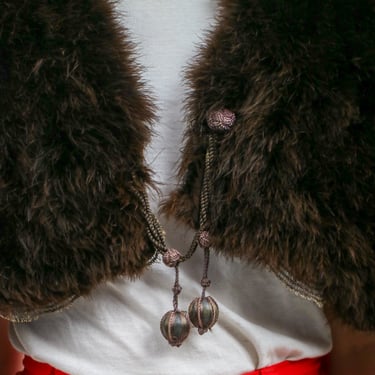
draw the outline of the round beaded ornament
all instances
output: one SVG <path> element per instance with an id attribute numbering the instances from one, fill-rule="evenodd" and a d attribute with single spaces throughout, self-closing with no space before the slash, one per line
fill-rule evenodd
<path id="1" fill-rule="evenodd" d="M 219 314 L 219 310 L 218 306 L 216 302 L 212 297 L 208 296 L 209 297 L 202 297 L 194 299 L 191 303 L 188 310 L 190 322 L 198 329 L 199 334 L 203 334 L 213 327 L 213 325 L 217 322 Z"/>
<path id="2" fill-rule="evenodd" d="M 160 329 L 163 335 L 167 340 L 171 346 L 175 346 L 179 347 L 189 334 L 190 330 L 190 324 L 189 319 L 185 311 L 177 311 L 171 310 L 164 315 L 161 320 L 160 325 Z"/>

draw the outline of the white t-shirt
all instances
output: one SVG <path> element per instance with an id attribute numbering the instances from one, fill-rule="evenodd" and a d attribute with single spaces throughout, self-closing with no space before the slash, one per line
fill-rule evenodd
<path id="1" fill-rule="evenodd" d="M 311 302 L 301 299 L 285 288 L 273 274 L 266 270 L 246 265 L 237 260 L 231 261 L 212 254 L 209 273 L 212 284 L 208 291 L 218 302 L 220 309 L 219 320 L 210 333 L 200 336 L 194 329 L 180 348 L 171 347 L 159 332 L 159 322 L 164 313 L 172 308 L 172 288 L 175 272 L 158 262 L 137 281 L 123 279 L 100 286 L 89 298 L 79 298 L 69 310 L 44 315 L 33 323 L 12 324 L 10 333 L 11 339 L 17 349 L 72 375 L 193 375 L 233 375 L 274 364 L 288 359 L 293 360 L 324 355 L 331 349 L 330 331 L 322 311 Z M 214 26 L 218 0 L 126 0 L 118 2 L 119 11 L 124 12 L 123 20 L 138 48 L 138 60 L 145 68 L 143 77 L 156 97 L 159 108 L 159 119 L 154 127 L 155 135 L 147 151 L 147 159 L 164 194 L 173 188 L 176 165 L 181 148 L 184 88 L 182 81 L 182 69 L 193 59 L 198 44 L 204 42 L 204 31 Z M 180 278 L 183 289 L 180 299 L 180 308 L 186 309 L 191 301 L 200 295 L 203 264 L 202 255 L 199 251 L 192 259 L 182 265 Z M 172 222 L 163 222 L 166 229 L 169 245 L 184 252 L 188 249 L 192 235 L 187 229 Z M 159 198 L 151 197 L 155 209 Z"/>

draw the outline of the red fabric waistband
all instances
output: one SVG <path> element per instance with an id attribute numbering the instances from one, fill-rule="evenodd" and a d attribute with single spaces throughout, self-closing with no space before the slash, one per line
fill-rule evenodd
<path id="1" fill-rule="evenodd" d="M 305 359 L 298 361 L 285 361 L 272 366 L 257 370 L 243 373 L 242 375 L 328 375 L 325 369 L 328 357 L 319 357 L 321 358 Z M 27 356 L 23 359 L 24 369 L 22 372 L 18 372 L 17 375 L 69 375 L 52 367 L 49 365 L 44 363 L 40 363 Z"/>
<path id="2" fill-rule="evenodd" d="M 305 359 L 297 361 L 286 361 L 267 367 L 257 370 L 243 373 L 242 375 L 328 375 L 328 372 L 326 372 L 326 368 L 328 357 L 318 357 L 320 358 Z"/>
<path id="3" fill-rule="evenodd" d="M 65 373 L 54 368 L 47 364 L 38 362 L 34 360 L 30 357 L 29 356 L 25 356 L 24 361 L 23 359 L 24 370 L 20 372 L 17 373 L 17 375 L 70 375 Z"/>

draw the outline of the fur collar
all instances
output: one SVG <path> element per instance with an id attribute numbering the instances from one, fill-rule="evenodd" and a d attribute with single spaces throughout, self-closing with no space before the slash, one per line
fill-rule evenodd
<path id="1" fill-rule="evenodd" d="M 213 110 L 227 108 L 237 113 L 237 121 L 232 131 L 219 137 L 211 182 L 210 207 L 210 231 L 214 247 L 223 254 L 266 265 L 276 271 L 287 270 L 298 280 L 320 286 L 325 301 L 345 321 L 361 329 L 375 328 L 375 259 L 374 255 L 375 221 L 375 124 L 374 119 L 375 75 L 375 22 L 373 0 L 324 1 L 300 0 L 222 0 L 218 26 L 209 36 L 196 61 L 187 74 L 191 89 L 187 106 L 188 122 L 180 168 L 181 185 L 164 204 L 163 211 L 196 228 L 198 224 L 198 203 L 207 138 L 206 116 Z M 153 118 L 153 107 L 139 80 L 139 71 L 133 62 L 132 47 L 124 31 L 119 26 L 110 0 L 60 1 L 0 0 L 0 89 L 8 94 L 0 97 L 0 138 L 3 149 L 0 170 L 0 255 L 0 307 L 5 311 L 9 306 L 36 307 L 58 302 L 71 296 L 87 294 L 100 282 L 122 274 L 134 277 L 142 271 L 153 252 L 145 234 L 145 222 L 133 189 L 141 191 L 152 182 L 143 160 L 143 151 L 150 134 L 149 124 Z"/>

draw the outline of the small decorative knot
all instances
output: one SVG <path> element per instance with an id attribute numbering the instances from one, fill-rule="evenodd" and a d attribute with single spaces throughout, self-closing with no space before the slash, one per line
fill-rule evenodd
<path id="1" fill-rule="evenodd" d="M 165 265 L 169 267 L 175 267 L 178 263 L 181 258 L 181 255 L 179 251 L 175 249 L 171 248 L 164 253 L 162 258 Z"/>
<path id="2" fill-rule="evenodd" d="M 213 325 L 217 322 L 219 314 L 219 310 L 218 306 L 216 302 L 212 297 L 208 296 L 194 299 L 191 303 L 188 310 L 190 322 L 198 329 L 199 334 L 203 334 L 213 327 Z"/>
<path id="3" fill-rule="evenodd" d="M 190 331 L 190 324 L 188 316 L 186 311 L 172 311 L 167 312 L 162 318 L 160 324 L 160 329 L 163 336 L 168 341 L 171 346 L 175 346 L 179 347 L 182 343 L 188 336 Z"/>
<path id="4" fill-rule="evenodd" d="M 199 235 L 198 240 L 199 246 L 203 248 L 209 248 L 211 245 L 210 235 L 209 235 L 208 231 L 202 231 Z"/>
<path id="5" fill-rule="evenodd" d="M 201 281 L 201 286 L 205 288 L 206 288 L 210 287 L 211 283 L 211 280 L 207 278 L 203 278 Z"/>
<path id="6" fill-rule="evenodd" d="M 181 293 L 182 289 L 183 288 L 179 285 L 177 285 L 173 287 L 172 290 L 175 295 L 179 295 Z"/>
<path id="7" fill-rule="evenodd" d="M 210 129 L 216 131 L 227 131 L 231 129 L 234 124 L 236 119 L 236 115 L 231 111 L 227 109 L 220 109 L 222 110 L 213 111 L 209 113 L 207 119 L 207 123 Z"/>

